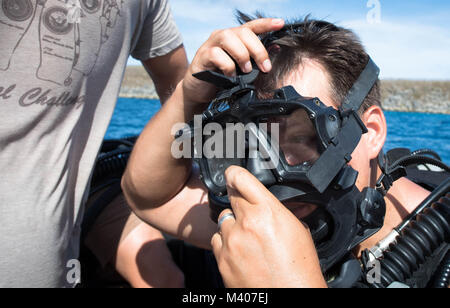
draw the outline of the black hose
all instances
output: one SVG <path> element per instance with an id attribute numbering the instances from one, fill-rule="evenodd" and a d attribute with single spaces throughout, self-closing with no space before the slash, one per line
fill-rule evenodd
<path id="1" fill-rule="evenodd" d="M 412 275 L 425 260 L 430 255 L 445 242 L 448 242 L 450 235 L 450 193 L 432 205 L 417 216 L 416 220 L 411 222 L 408 226 L 404 228 L 396 244 L 392 245 L 389 251 L 384 254 L 384 258 L 380 260 L 381 266 L 381 282 L 373 285 L 378 288 L 386 288 L 394 282 L 403 282 Z"/>
<path id="2" fill-rule="evenodd" d="M 129 158 L 131 154 L 131 149 L 127 148 L 128 149 L 122 149 L 116 150 L 112 152 L 100 155 L 96 164 L 92 179 L 92 186 L 96 186 L 98 183 L 103 181 L 108 178 L 115 176 L 121 177 L 126 167 Z"/>
<path id="3" fill-rule="evenodd" d="M 112 183 L 120 179 L 125 169 L 132 151 L 134 144 L 138 137 L 139 136 L 131 136 L 126 138 L 114 140 L 105 140 L 98 156 L 96 164 L 93 172 L 90 195 L 92 195 L 107 187 Z"/>
<path id="4" fill-rule="evenodd" d="M 449 250 L 446 254 L 434 276 L 432 282 L 431 287 L 434 288 L 447 289 L 450 285 L 450 252 Z"/>
<path id="5" fill-rule="evenodd" d="M 435 166 L 447 172 L 450 172 L 450 167 L 441 161 L 438 160 L 427 156 L 417 155 L 413 156 L 410 156 L 402 158 L 396 161 L 388 168 L 392 170 L 399 166 L 407 167 L 407 166 L 415 164 L 427 164 Z"/>
<path id="6" fill-rule="evenodd" d="M 442 159 L 439 154 L 438 155 L 435 151 L 428 149 L 419 149 L 421 150 L 417 150 L 411 153 L 412 156 L 418 156 L 429 155 L 436 159 L 440 161 L 442 161 Z"/>
<path id="7" fill-rule="evenodd" d="M 404 228 L 408 226 L 411 221 L 412 221 L 421 213 L 427 208 L 437 201 L 450 190 L 450 178 L 449 178 L 445 181 L 434 190 L 433 193 L 428 196 L 407 218 L 400 224 L 394 229 L 400 234 Z"/>
<path id="8" fill-rule="evenodd" d="M 112 139 L 108 140 L 105 140 L 102 146 L 102 151 L 100 152 L 109 152 L 118 148 L 121 146 L 130 147 L 131 149 L 134 145 L 135 144 L 131 142 L 126 139 L 114 140 L 116 139 Z"/>

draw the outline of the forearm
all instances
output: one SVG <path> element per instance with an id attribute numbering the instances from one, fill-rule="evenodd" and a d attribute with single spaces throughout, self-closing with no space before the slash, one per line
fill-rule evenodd
<path id="1" fill-rule="evenodd" d="M 184 99 L 182 83 L 180 83 L 171 97 L 163 107 L 147 125 L 137 142 L 135 146 L 122 181 L 122 186 L 128 201 L 133 208 L 138 209 L 142 209 L 160 206 L 172 198 L 183 187 L 189 176 L 192 163 L 190 159 L 178 159 L 174 158 L 171 152 L 172 145 L 174 141 L 173 129 L 177 123 L 186 123 L 193 117 L 194 111 L 188 108 L 189 104 L 184 104 Z"/>
<path id="2" fill-rule="evenodd" d="M 211 249 L 211 237 L 217 230 L 217 226 L 210 218 L 210 210 L 208 204 L 207 190 L 199 179 L 197 169 L 193 168 L 190 178 L 182 190 L 171 200 L 160 207 L 135 210 L 136 215 L 142 220 L 164 233 L 183 240 L 195 246 L 206 249 Z"/>

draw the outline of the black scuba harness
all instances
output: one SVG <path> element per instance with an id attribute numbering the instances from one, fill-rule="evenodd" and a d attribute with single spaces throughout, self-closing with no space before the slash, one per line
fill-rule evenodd
<path id="1" fill-rule="evenodd" d="M 450 287 L 450 168 L 442 162 L 439 156 L 431 150 L 420 150 L 412 153 L 405 149 L 395 149 L 384 155 L 380 155 L 379 162 L 384 175 L 378 180 L 377 189 L 385 194 L 394 181 L 402 177 L 406 177 L 425 188 L 433 192 L 399 225 L 387 236 L 372 248 L 363 252 L 362 261 L 365 275 L 360 277 L 366 286 L 380 288 L 396 286 L 418 288 L 432 287 L 445 288 Z M 368 279 L 370 272 L 374 270 L 367 265 L 378 266 L 378 280 Z M 429 167 L 436 167 L 442 171 L 431 171 Z M 429 170 L 419 170 L 420 165 Z"/>

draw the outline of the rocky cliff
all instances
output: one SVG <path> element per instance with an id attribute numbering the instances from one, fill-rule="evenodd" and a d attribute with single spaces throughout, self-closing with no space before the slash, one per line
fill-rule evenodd
<path id="1" fill-rule="evenodd" d="M 390 111 L 417 112 L 428 113 L 441 113 L 450 114 L 450 81 L 419 81 L 397 80 L 383 80 L 381 87 L 383 109 Z M 132 98 L 138 98 L 157 99 L 158 97 L 152 82 L 147 73 L 143 67 L 128 67 L 124 79 L 120 94 L 121 97 Z"/>

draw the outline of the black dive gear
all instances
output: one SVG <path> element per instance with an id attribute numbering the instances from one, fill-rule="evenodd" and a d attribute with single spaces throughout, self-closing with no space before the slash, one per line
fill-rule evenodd
<path id="1" fill-rule="evenodd" d="M 352 287 L 361 288 L 409 287 L 414 288 L 445 288 L 450 287 L 450 242 L 450 168 L 442 162 L 439 156 L 431 150 L 421 150 L 412 152 L 408 149 L 398 148 L 380 155 L 379 165 L 383 171 L 383 175 L 378 182 L 382 185 L 377 189 L 382 193 L 386 190 L 384 185 L 396 181 L 406 173 L 406 178 L 432 192 L 413 212 L 386 237 L 369 250 L 364 250 L 360 264 L 351 254 L 347 255 L 338 265 L 326 275 L 331 278 L 328 283 L 331 288 L 348 288 Z M 433 166 L 438 167 L 442 171 L 430 170 Z"/>
<path id="2" fill-rule="evenodd" d="M 441 161 L 440 156 L 428 149 L 411 152 L 406 149 L 395 149 L 384 155 L 380 155 L 379 162 L 384 175 L 378 181 L 378 189 L 382 192 L 389 188 L 392 182 L 405 175 L 411 180 L 432 192 L 410 215 L 387 236 L 371 249 L 363 252 L 363 265 L 372 264 L 376 260 L 380 262 L 380 281 L 368 285 L 372 287 L 381 288 L 388 287 L 394 283 L 401 283 L 407 286 L 416 288 L 449 286 L 448 273 L 448 256 L 450 248 L 449 242 L 450 238 L 450 167 Z M 430 167 L 442 168 L 442 172 L 430 171 Z M 438 267 L 437 271 L 433 272 Z"/>
<path id="3" fill-rule="evenodd" d="M 179 132 L 177 138 L 194 138 L 195 160 L 200 166 L 203 181 L 208 189 L 212 219 L 216 222 L 220 213 L 231 206 L 226 194 L 225 171 L 231 165 L 240 166 L 248 170 L 257 178 L 282 202 L 286 201 L 318 205 L 318 209 L 315 215 L 319 220 L 310 220 L 310 226 L 318 253 L 323 271 L 327 270 L 360 243 L 375 233 L 382 227 L 385 213 L 385 204 L 382 194 L 370 187 L 361 192 L 355 186 L 358 173 L 348 165 L 352 158 L 352 154 L 367 129 L 357 113 L 366 97 L 378 79 L 379 69 L 370 58 L 368 64 L 338 110 L 326 106 L 317 98 L 306 98 L 299 95 L 291 85 L 277 90 L 272 99 L 258 100 L 253 84 L 258 75 L 258 71 L 233 77 L 227 77 L 215 72 L 204 72 L 194 75 L 199 79 L 210 82 L 222 89 L 206 111 L 202 114 L 201 132 L 209 123 L 218 123 L 221 131 L 199 143 L 195 140 L 200 128 L 191 123 L 190 131 Z M 245 154 L 241 159 L 234 150 L 231 156 L 211 157 L 210 153 L 200 152 L 212 137 L 219 139 L 228 134 L 229 124 L 246 124 Z M 289 134 L 292 126 L 300 126 L 298 131 L 306 134 L 294 133 L 286 143 L 285 136 L 275 136 L 267 125 L 277 123 L 284 135 Z M 291 151 L 302 156 L 292 158 Z M 252 137 L 260 148 L 256 149 Z"/>
<path id="4" fill-rule="evenodd" d="M 450 237 L 450 176 L 441 185 L 434 190 L 432 194 L 421 203 L 418 208 L 387 237 L 372 249 L 363 252 L 363 264 L 374 264 L 373 260 L 378 260 L 380 268 L 380 280 L 374 283 L 368 283 L 370 287 L 383 288 L 389 287 L 393 283 L 402 283 L 413 288 L 424 288 L 431 279 L 433 274 L 435 274 L 433 287 L 441 286 L 448 287 L 448 256 L 450 249 L 449 243 Z M 441 265 L 437 272 L 433 272 L 439 264 Z M 388 243 L 383 244 L 384 240 Z"/>

